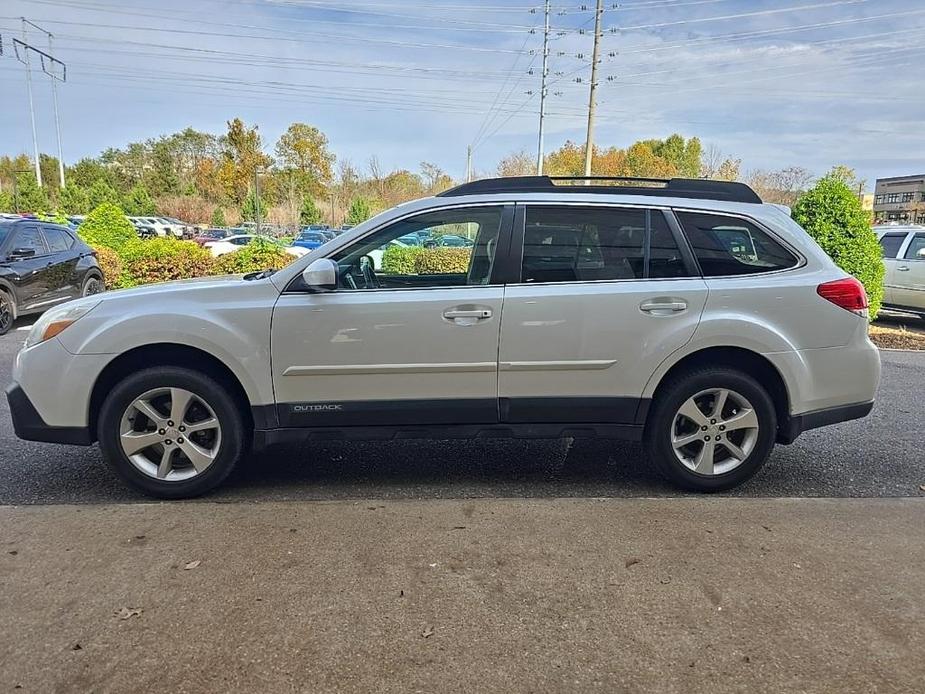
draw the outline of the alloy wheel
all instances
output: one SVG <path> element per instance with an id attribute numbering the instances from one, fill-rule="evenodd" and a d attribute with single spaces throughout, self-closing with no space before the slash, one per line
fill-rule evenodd
<path id="1" fill-rule="evenodd" d="M 678 460 L 686 467 L 696 473 L 710 476 L 728 473 L 743 463 L 754 449 L 758 439 L 759 425 L 757 415 L 752 405 L 745 397 L 733 390 L 724 388 L 716 388 L 702 391 L 687 399 L 678 410 L 673 420 L 671 431 L 671 445 Z"/>
<path id="2" fill-rule="evenodd" d="M 11 302 L 4 293 L 0 291 L 0 333 L 6 332 L 11 326 L 13 322 L 13 314 Z"/>
<path id="3" fill-rule="evenodd" d="M 85 283 L 83 292 L 83 296 L 88 296 L 97 294 L 102 292 L 104 288 L 102 281 L 96 277 L 91 277 Z"/>
<path id="4" fill-rule="evenodd" d="M 122 450 L 130 462 L 142 473 L 159 480 L 180 481 L 189 479 L 203 473 L 215 460 L 221 446 L 221 426 L 212 407 L 201 397 L 183 388 L 167 387 L 147 391 L 133 401 L 126 409 L 121 419 L 120 440 Z"/>

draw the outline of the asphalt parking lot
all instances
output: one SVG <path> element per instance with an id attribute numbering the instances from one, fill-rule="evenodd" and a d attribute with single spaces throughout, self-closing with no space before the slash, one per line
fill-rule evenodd
<path id="1" fill-rule="evenodd" d="M 207 498 L 211 501 L 278 500 L 599 497 L 664 497 L 681 495 L 649 469 L 638 445 L 615 441 L 495 441 L 330 443 L 275 449 L 246 462 L 221 489 Z M 925 353 L 883 352 L 883 378 L 876 408 L 869 418 L 803 434 L 795 445 L 778 447 L 760 475 L 728 495 L 750 497 L 897 497 L 921 495 L 920 486 L 925 484 L 925 449 L 922 413 L 925 409 Z M 0 411 L 0 504 L 99 503 L 142 501 L 143 497 L 122 487 L 103 464 L 97 448 L 67 447 L 21 441 L 14 436 L 4 397 Z M 8 383 L 13 357 L 26 337 L 29 321 L 21 320 L 9 334 L 0 338 L 0 382 Z"/>

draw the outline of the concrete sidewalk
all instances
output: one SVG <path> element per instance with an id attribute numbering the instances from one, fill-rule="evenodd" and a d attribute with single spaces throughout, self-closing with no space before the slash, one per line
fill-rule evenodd
<path id="1" fill-rule="evenodd" d="M 716 498 L 271 503 L 0 507 L 0 689 L 43 692 L 510 691 L 728 691 L 921 692 L 925 665 L 925 499 L 839 500 L 751 500 Z"/>

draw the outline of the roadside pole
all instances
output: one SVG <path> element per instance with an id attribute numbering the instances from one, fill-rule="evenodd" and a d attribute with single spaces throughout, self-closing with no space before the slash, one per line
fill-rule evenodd
<path id="1" fill-rule="evenodd" d="M 545 104 L 547 93 L 547 87 L 549 48 L 550 16 L 550 0 L 545 0 L 544 7 L 544 27 L 543 60 L 542 77 L 540 97 L 539 129 L 538 136 L 538 149 L 536 170 L 538 175 L 542 175 L 543 171 L 544 147 L 544 134 Z"/>
<path id="2" fill-rule="evenodd" d="M 586 177 L 591 176 L 593 151 L 593 133 L 595 110 L 595 102 L 597 83 L 597 71 L 599 59 L 599 50 L 601 38 L 601 26 L 603 11 L 603 0 L 597 0 L 591 70 L 591 77 L 589 98 L 584 173 Z"/>
<path id="3" fill-rule="evenodd" d="M 42 181 L 38 146 L 33 97 L 30 59 L 28 48 L 24 52 L 24 63 L 26 67 L 27 87 L 32 131 L 34 158 L 34 166 L 35 174 L 38 186 L 42 188 Z M 22 16 L 22 40 L 24 44 L 28 44 L 27 30 L 26 28 L 27 20 Z"/>

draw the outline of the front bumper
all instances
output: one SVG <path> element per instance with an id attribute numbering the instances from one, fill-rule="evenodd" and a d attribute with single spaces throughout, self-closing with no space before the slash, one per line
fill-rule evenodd
<path id="1" fill-rule="evenodd" d="M 45 422 L 21 387 L 15 382 L 6 388 L 6 392 L 11 414 L 14 430 L 18 437 L 25 440 L 88 446 L 93 443 L 93 438 L 88 427 L 56 426 L 50 426 Z"/>

